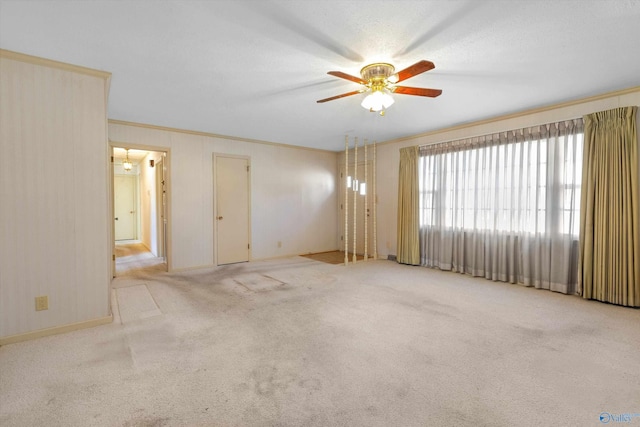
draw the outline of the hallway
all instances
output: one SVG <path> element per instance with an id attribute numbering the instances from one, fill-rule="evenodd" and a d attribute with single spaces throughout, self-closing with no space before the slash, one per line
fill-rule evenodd
<path id="1" fill-rule="evenodd" d="M 141 243 L 122 243 L 116 242 L 115 248 L 116 260 L 116 277 L 135 276 L 140 274 L 159 273 L 167 271 L 166 260 L 161 257 L 157 257 L 152 253 Z"/>

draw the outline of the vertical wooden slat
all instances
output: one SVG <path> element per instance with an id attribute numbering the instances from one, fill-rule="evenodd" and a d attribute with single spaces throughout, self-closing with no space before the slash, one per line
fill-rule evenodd
<path id="1" fill-rule="evenodd" d="M 353 263 L 357 263 L 357 254 L 356 256 L 357 248 L 357 239 L 356 241 L 357 233 L 357 191 L 353 191 L 353 255 L 352 257 Z M 357 181 L 358 179 L 358 175 L 357 171 L 358 167 L 357 161 L 358 157 L 357 153 L 358 145 L 358 137 L 355 137 L 354 146 L 354 180 Z"/>
<path id="2" fill-rule="evenodd" d="M 369 184 L 367 149 L 367 139 L 365 139 L 363 143 L 364 153 L 364 181 L 366 185 L 365 189 L 364 202 L 364 261 L 366 262 L 368 259 L 368 219 L 369 215 L 368 194 L 370 190 L 370 182 Z"/>
<path id="3" fill-rule="evenodd" d="M 344 238 L 343 236 L 344 243 L 344 262 L 346 267 L 348 264 L 348 222 L 348 193 L 349 189 L 346 184 L 349 171 L 349 161 L 348 163 L 349 155 L 349 151 L 348 136 L 345 136 L 345 173 L 342 182 L 345 188 L 344 209 Z"/>
<path id="4" fill-rule="evenodd" d="M 373 223 L 373 243 L 374 259 L 378 259 L 377 240 L 377 141 L 374 141 L 373 148 L 373 162 L 372 187 Z"/>

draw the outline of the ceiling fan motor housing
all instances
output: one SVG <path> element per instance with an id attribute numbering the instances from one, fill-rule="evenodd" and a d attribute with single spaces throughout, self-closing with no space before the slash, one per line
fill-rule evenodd
<path id="1" fill-rule="evenodd" d="M 384 88 L 387 84 L 387 79 L 395 73 L 395 69 L 393 65 L 386 63 L 375 63 L 366 66 L 361 69 L 361 76 L 364 81 L 374 90 L 378 88 Z"/>

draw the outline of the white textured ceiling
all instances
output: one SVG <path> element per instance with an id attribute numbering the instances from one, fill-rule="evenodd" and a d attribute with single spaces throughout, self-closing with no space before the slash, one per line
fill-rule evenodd
<path id="1" fill-rule="evenodd" d="M 142 1 L 16 1 L 0 0 L 0 48 L 112 72 L 108 118 L 337 151 L 343 147 L 345 134 L 382 141 L 640 85 L 640 0 L 620 0 L 398 1 Z M 433 61 L 437 68 L 406 81 L 402 85 L 443 89 L 443 94 L 435 99 L 395 94 L 396 102 L 383 118 L 359 106 L 361 94 L 317 105 L 316 100 L 358 89 L 360 85 L 325 74 L 332 70 L 358 75 L 362 66 L 375 61 L 387 61 L 402 69 L 422 59 Z"/>

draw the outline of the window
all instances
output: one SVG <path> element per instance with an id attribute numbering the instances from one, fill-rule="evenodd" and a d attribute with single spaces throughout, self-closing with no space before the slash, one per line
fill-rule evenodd
<path id="1" fill-rule="evenodd" d="M 565 293 L 575 292 L 577 274 L 580 192 L 583 138 L 582 120 L 573 120 L 446 143 L 420 147 L 418 184 L 420 226 L 419 235 L 420 261 L 423 266 L 455 271 L 494 280 L 523 284 Z"/>
<path id="2" fill-rule="evenodd" d="M 460 230 L 488 230 L 509 232 L 578 234 L 583 135 L 581 127 L 570 121 L 571 125 L 561 124 L 548 125 L 526 130 L 510 132 L 430 147 L 422 147 L 419 161 L 420 217 L 420 226 Z"/>

